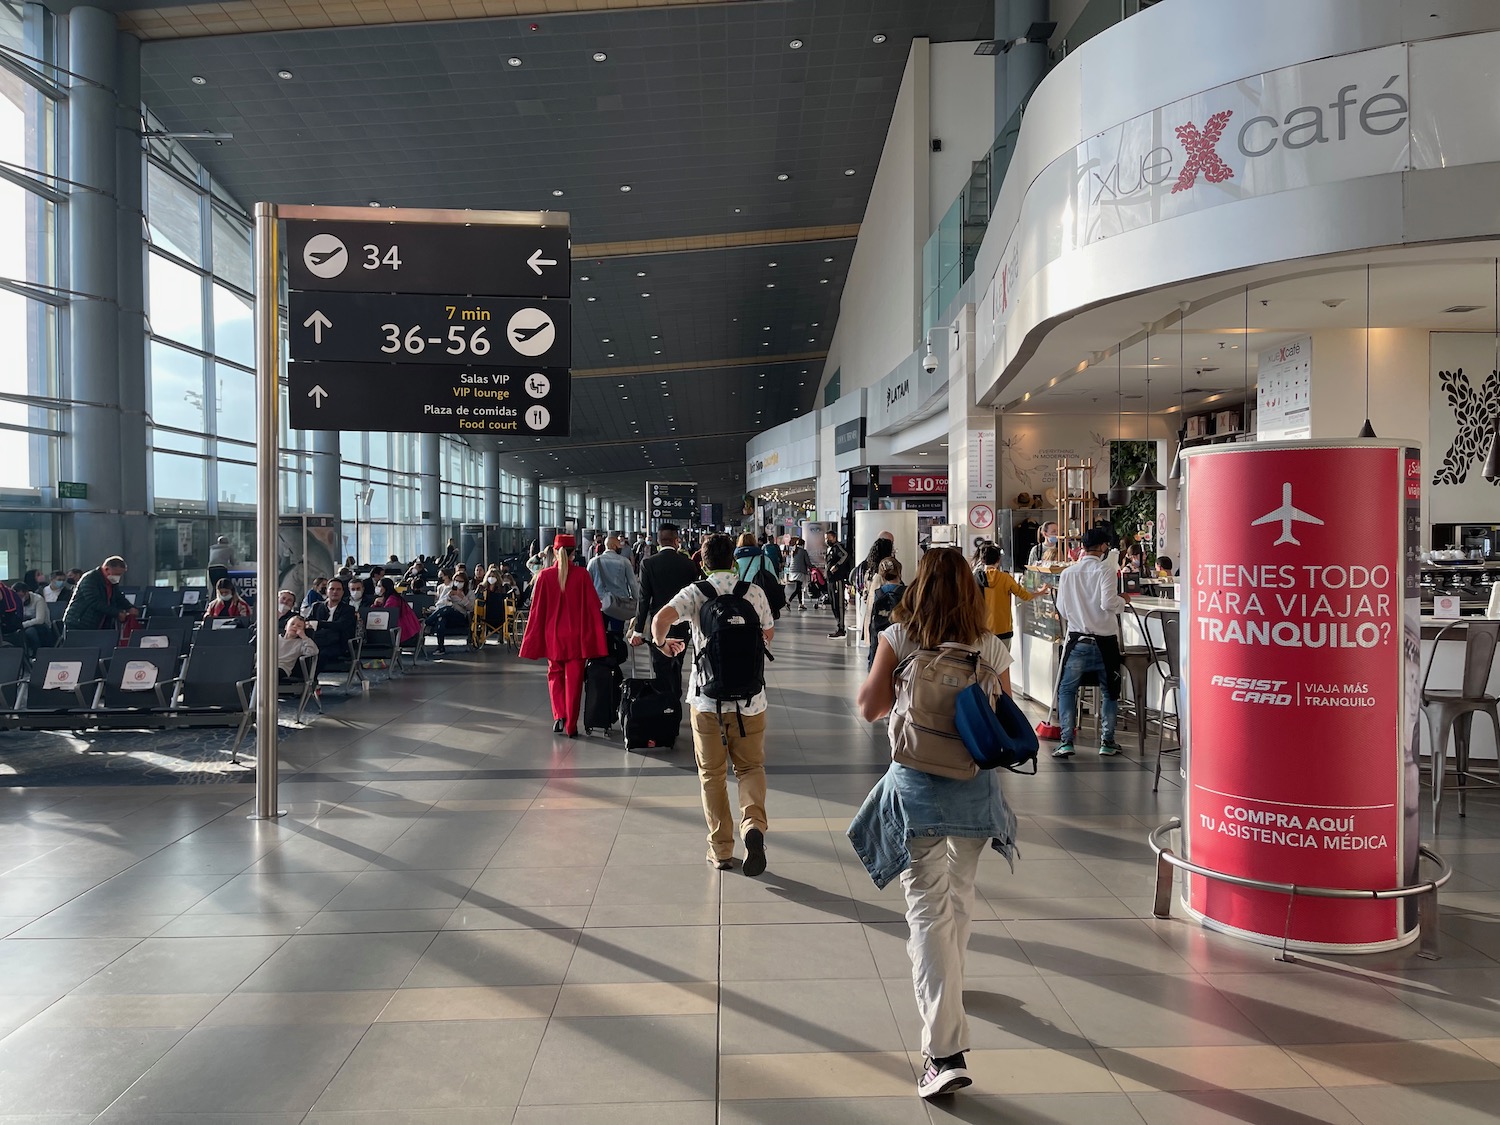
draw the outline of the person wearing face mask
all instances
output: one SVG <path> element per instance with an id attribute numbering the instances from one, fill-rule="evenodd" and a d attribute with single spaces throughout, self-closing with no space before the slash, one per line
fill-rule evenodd
<path id="1" fill-rule="evenodd" d="M 322 576 L 317 576 L 313 581 L 304 598 L 303 609 L 309 609 L 325 600 L 325 595 L 328 579 Z"/>
<path id="2" fill-rule="evenodd" d="M 348 599 L 357 615 L 363 609 L 373 607 L 374 597 L 371 585 L 359 577 L 353 577 L 348 584 Z"/>
<path id="3" fill-rule="evenodd" d="M 39 591 L 27 589 L 23 583 L 16 583 L 15 591 L 23 604 L 21 628 L 25 648 L 28 656 L 33 656 L 41 648 L 50 647 L 56 643 L 56 633 L 51 624 L 49 606 Z"/>
<path id="4" fill-rule="evenodd" d="M 1054 521 L 1048 521 L 1042 525 L 1038 532 L 1038 542 L 1031 550 L 1027 562 L 1028 566 L 1038 565 L 1045 561 L 1044 556 L 1048 549 L 1056 550 L 1058 546 L 1058 524 Z"/>
<path id="5" fill-rule="evenodd" d="M 427 624 L 437 638 L 436 656 L 446 655 L 446 637 L 449 630 L 467 635 L 470 627 L 470 620 L 474 607 L 474 601 L 468 590 L 468 576 L 461 572 L 454 575 L 451 584 L 440 588 L 438 599 L 427 619 Z"/>
<path id="6" fill-rule="evenodd" d="M 296 595 L 290 590 L 279 590 L 278 595 L 278 611 L 277 630 L 279 635 L 284 635 L 290 618 L 299 616 L 297 606 Z"/>
<path id="7" fill-rule="evenodd" d="M 391 610 L 396 613 L 400 632 L 400 644 L 406 645 L 416 638 L 421 629 L 421 622 L 415 612 L 397 590 L 395 581 L 389 577 L 385 577 L 380 580 L 377 598 L 374 603 L 375 608 Z"/>
<path id="8" fill-rule="evenodd" d="M 210 618 L 251 618 L 253 614 L 251 607 L 241 596 L 231 580 L 227 578 L 221 578 L 215 585 L 216 596 L 206 611 L 206 616 Z"/>
<path id="9" fill-rule="evenodd" d="M 46 602 L 50 605 L 55 605 L 60 602 L 65 606 L 70 592 L 66 576 L 63 571 L 54 571 L 49 580 L 40 590 Z"/>
<path id="10" fill-rule="evenodd" d="M 82 575 L 70 600 L 63 620 L 66 628 L 92 629 L 118 628 L 122 621 L 134 621 L 138 612 L 120 590 L 127 567 L 125 560 L 119 556 L 110 556 L 97 568 Z"/>
<path id="11" fill-rule="evenodd" d="M 346 592 L 342 580 L 334 578 L 328 582 L 325 600 L 312 608 L 307 619 L 318 624 L 311 636 L 319 651 L 319 672 L 323 670 L 327 663 L 343 659 L 348 651 L 348 643 L 355 638 L 358 627 L 358 615 L 346 598 Z"/>

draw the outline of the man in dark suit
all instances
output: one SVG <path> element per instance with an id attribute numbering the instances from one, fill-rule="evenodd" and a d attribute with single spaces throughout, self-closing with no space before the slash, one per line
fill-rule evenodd
<path id="1" fill-rule="evenodd" d="M 703 577 L 701 570 L 690 557 L 679 550 L 679 528 L 672 524 L 662 524 L 658 533 L 659 551 L 642 560 L 640 568 L 640 594 L 631 644 L 638 645 L 648 640 L 651 619 L 685 588 Z M 653 645 L 651 652 L 656 681 L 663 689 L 680 697 L 682 692 L 682 672 L 685 650 L 670 657 Z M 680 622 L 669 631 L 668 637 L 686 641 L 692 633 L 687 622 Z"/>

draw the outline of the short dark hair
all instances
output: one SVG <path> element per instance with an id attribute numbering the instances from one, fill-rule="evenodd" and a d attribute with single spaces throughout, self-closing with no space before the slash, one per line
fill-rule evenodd
<path id="1" fill-rule="evenodd" d="M 702 543 L 702 551 L 706 570 L 726 570 L 734 566 L 734 541 L 727 535 L 720 533 L 710 534 Z"/>
<path id="2" fill-rule="evenodd" d="M 234 584 L 228 577 L 218 579 L 215 585 L 216 590 L 227 590 L 234 592 Z"/>
<path id="3" fill-rule="evenodd" d="M 1164 555 L 1159 555 L 1156 559 L 1156 564 L 1159 569 L 1164 569 L 1170 572 L 1173 568 L 1173 563 L 1171 557 Z"/>
<path id="4" fill-rule="evenodd" d="M 983 563 L 987 566 L 998 566 L 1002 560 L 1002 552 L 1000 548 L 992 543 L 988 543 L 983 549 L 982 557 Z"/>
<path id="5" fill-rule="evenodd" d="M 1082 546 L 1084 550 L 1090 550 L 1102 546 L 1112 546 L 1114 539 L 1113 534 L 1103 528 L 1090 528 L 1082 534 Z"/>

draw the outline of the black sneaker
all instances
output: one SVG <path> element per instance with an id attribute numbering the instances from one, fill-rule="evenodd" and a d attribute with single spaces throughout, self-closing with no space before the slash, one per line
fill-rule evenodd
<path id="1" fill-rule="evenodd" d="M 764 837 L 762 832 L 758 829 L 753 828 L 744 833 L 746 853 L 742 866 L 743 874 L 753 877 L 761 875 L 765 871 L 767 864 L 764 846 Z"/>
<path id="2" fill-rule="evenodd" d="M 1072 743 L 1063 743 L 1052 751 L 1052 757 L 1059 759 L 1064 759 L 1071 758 L 1074 754 L 1074 749 Z"/>
<path id="3" fill-rule="evenodd" d="M 919 1096 L 929 1098 L 949 1093 L 971 1085 L 973 1081 L 966 1070 L 964 1055 L 960 1053 L 942 1059 L 927 1059 L 924 1072 L 918 1083 Z"/>
<path id="4" fill-rule="evenodd" d="M 844 637 L 846 635 L 846 631 L 841 629 L 828 635 L 830 639 L 835 639 Z"/>

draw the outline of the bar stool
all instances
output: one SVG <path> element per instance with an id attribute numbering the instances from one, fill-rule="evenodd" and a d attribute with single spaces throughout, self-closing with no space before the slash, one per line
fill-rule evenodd
<path id="1" fill-rule="evenodd" d="M 1161 760 L 1163 752 L 1181 752 L 1181 737 L 1179 720 L 1181 675 L 1180 668 L 1180 611 L 1153 611 L 1149 616 L 1158 617 L 1162 625 L 1162 637 L 1165 668 L 1158 666 L 1162 676 L 1161 708 L 1158 713 L 1158 735 L 1153 786 L 1153 793 L 1158 791 L 1161 774 Z M 1168 720 L 1165 704 L 1169 693 L 1173 703 L 1170 721 L 1178 746 L 1164 750 L 1163 746 Z"/>
<path id="2" fill-rule="evenodd" d="M 1130 681 L 1132 707 L 1138 736 L 1138 753 L 1144 757 L 1149 715 L 1149 703 L 1148 699 L 1150 669 L 1161 659 L 1151 641 L 1147 623 L 1133 605 L 1127 604 L 1127 608 L 1138 632 L 1145 643 L 1141 645 L 1125 645 L 1122 637 L 1121 650 L 1122 672 Z"/>
<path id="3" fill-rule="evenodd" d="M 1489 717 L 1500 744 L 1500 699 L 1486 692 L 1500 637 L 1500 621 L 1484 621 L 1471 619 L 1444 626 L 1437 635 L 1422 683 L 1421 708 L 1427 721 L 1432 747 L 1431 776 L 1434 835 L 1438 831 L 1448 744 L 1451 735 L 1455 744 L 1460 817 L 1466 816 L 1467 781 L 1470 777 L 1487 784 L 1496 784 L 1494 780 L 1473 773 L 1469 768 L 1470 733 L 1474 714 L 1482 712 Z M 1439 646 L 1447 634 L 1454 629 L 1464 629 L 1465 652 L 1461 689 L 1430 689 L 1428 684 Z"/>

